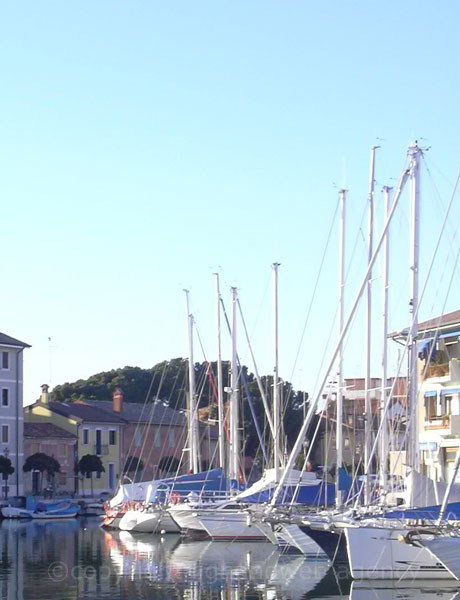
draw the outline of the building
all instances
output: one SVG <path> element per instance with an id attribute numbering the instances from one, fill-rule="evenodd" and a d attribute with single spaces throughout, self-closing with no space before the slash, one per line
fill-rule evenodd
<path id="1" fill-rule="evenodd" d="M 113 493 L 117 487 L 121 472 L 121 431 L 125 421 L 116 413 L 111 414 L 97 407 L 89 405 L 82 401 L 72 402 L 54 402 L 50 401 L 48 386 L 43 384 L 40 399 L 35 403 L 25 408 L 25 420 L 29 423 L 51 423 L 73 434 L 76 439 L 76 464 L 86 454 L 99 456 L 105 471 L 93 475 L 93 488 L 96 495 L 104 492 Z M 75 474 L 74 491 L 78 493 L 84 490 L 89 490 L 89 481 L 85 482 L 82 474 Z"/>
<path id="2" fill-rule="evenodd" d="M 137 480 L 143 479 L 147 480 L 162 476 L 158 466 L 162 457 L 172 456 L 180 461 L 186 438 L 186 421 L 183 414 L 170 408 L 160 401 L 149 403 L 124 402 L 123 390 L 116 388 L 113 393 L 112 401 L 104 401 L 86 400 L 87 403 L 104 411 L 109 414 L 115 414 L 122 418 L 124 422 L 121 435 L 121 461 L 123 467 L 129 457 L 136 457 L 142 461 L 143 469 L 137 469 L 127 474 Z"/>
<path id="3" fill-rule="evenodd" d="M 418 425 L 421 472 L 436 481 L 448 481 L 453 468 L 455 459 L 460 443 L 460 310 L 418 324 L 418 334 L 419 400 Z"/>
<path id="4" fill-rule="evenodd" d="M 186 451 L 187 430 L 185 415 L 168 407 L 165 402 L 157 400 L 151 403 L 124 402 L 123 393 L 120 388 L 115 388 L 111 401 L 100 401 L 85 399 L 74 402 L 53 402 L 50 398 L 48 386 L 43 385 L 40 399 L 34 404 L 25 408 L 25 419 L 27 423 L 50 423 L 71 433 L 76 439 L 75 464 L 86 454 L 95 454 L 99 456 L 105 469 L 104 473 L 93 476 L 93 488 L 96 493 L 115 491 L 122 476 L 146 480 L 164 476 L 165 472 L 161 470 L 161 458 L 174 457 L 180 464 L 180 472 L 187 472 L 188 462 Z M 216 453 L 217 437 L 216 427 L 200 424 L 201 455 L 203 467 L 207 468 Z M 141 460 L 143 468 L 124 473 L 128 457 L 135 457 Z M 73 490 L 77 492 L 89 488 L 79 475 L 75 480 Z"/>
<path id="5" fill-rule="evenodd" d="M 365 378 L 345 378 L 344 383 L 342 424 L 343 422 L 343 464 L 350 468 L 351 472 L 363 471 L 363 461 L 366 438 L 365 393 Z M 322 417 L 321 442 L 314 453 L 313 457 L 315 464 L 332 466 L 336 464 L 336 389 L 332 387 L 323 396 L 323 402 L 326 407 Z M 399 448 L 404 444 L 405 424 L 405 411 L 407 391 L 407 378 L 399 377 L 395 382 L 393 377 L 388 379 L 386 388 L 392 392 L 392 400 L 387 416 L 397 433 L 392 435 L 392 442 Z M 371 427 L 372 433 L 371 447 L 380 426 L 380 421 L 382 386 L 380 378 L 370 378 L 369 395 L 372 419 Z M 372 468 L 376 469 L 376 459 Z"/>
<path id="6" fill-rule="evenodd" d="M 167 403 L 157 399 L 150 403 L 124 402 L 123 392 L 120 387 L 113 391 L 112 401 L 105 401 L 85 400 L 87 404 L 103 410 L 110 414 L 115 414 L 121 417 L 125 423 L 122 428 L 121 439 L 121 464 L 125 465 L 128 458 L 132 456 L 141 459 L 144 466 L 142 472 L 137 470 L 126 475 L 147 480 L 160 477 L 164 475 L 159 466 L 162 458 L 173 457 L 180 461 L 181 466 L 180 471 L 185 472 L 188 467 L 188 459 L 184 452 L 187 439 L 187 425 L 185 415 L 181 412 L 170 408 Z M 215 427 L 206 426 L 200 422 L 201 457 L 205 468 L 215 454 L 217 439 L 217 432 Z"/>
<path id="7" fill-rule="evenodd" d="M 24 422 L 24 457 L 26 458 L 36 453 L 43 453 L 56 459 L 60 465 L 60 471 L 55 478 L 55 491 L 58 493 L 73 493 L 75 488 L 75 461 L 77 454 L 77 439 L 75 434 L 52 423 L 40 422 L 36 423 L 32 422 Z M 24 489 L 25 493 L 38 493 L 40 490 L 40 474 L 36 472 L 24 473 Z"/>
<path id="8" fill-rule="evenodd" d="M 8 479 L 7 488 L 3 484 L 2 493 L 6 492 L 10 495 L 23 495 L 23 408 L 23 351 L 31 346 L 0 332 L 0 454 L 9 458 L 15 471 Z"/>

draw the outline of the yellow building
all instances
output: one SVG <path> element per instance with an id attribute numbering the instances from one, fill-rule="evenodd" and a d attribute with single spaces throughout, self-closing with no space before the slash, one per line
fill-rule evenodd
<path id="1" fill-rule="evenodd" d="M 48 386 L 43 385 L 40 399 L 32 405 L 25 408 L 24 415 L 25 422 L 38 423 L 42 422 L 51 423 L 68 431 L 75 435 L 77 440 L 76 447 L 75 465 L 85 455 L 96 455 L 100 458 L 105 470 L 102 474 L 93 473 L 93 488 L 96 496 L 104 492 L 112 493 L 116 490 L 123 465 L 121 463 L 121 431 L 125 421 L 119 416 L 82 402 L 49 402 Z M 75 478 L 75 492 L 89 494 L 90 486 L 89 476 L 84 478 L 80 473 Z"/>

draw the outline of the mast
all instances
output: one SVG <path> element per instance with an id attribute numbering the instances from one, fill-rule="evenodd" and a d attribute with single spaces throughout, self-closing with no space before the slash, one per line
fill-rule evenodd
<path id="1" fill-rule="evenodd" d="M 281 427 L 281 415 L 279 391 L 279 376 L 278 353 L 278 271 L 279 263 L 272 263 L 274 278 L 274 364 L 273 387 L 273 418 L 274 430 L 273 434 L 274 456 L 275 482 L 277 482 L 279 477 L 279 469 L 282 456 L 280 453 Z"/>
<path id="2" fill-rule="evenodd" d="M 336 490 L 336 505 L 338 509 L 342 506 L 342 493 L 339 487 L 339 470 L 343 463 L 343 343 L 340 343 L 338 354 L 337 381 L 336 420 L 336 478 L 335 482 Z M 344 285 L 345 263 L 345 222 L 346 200 L 347 190 L 342 189 L 339 191 L 340 213 L 339 250 L 339 316 L 338 314 L 339 340 L 342 333 L 344 320 Z"/>
<path id="3" fill-rule="evenodd" d="M 189 392 L 187 402 L 188 430 L 189 446 L 189 470 L 194 473 L 198 473 L 199 469 L 197 417 L 195 378 L 193 354 L 193 338 L 194 318 L 190 311 L 189 290 L 184 290 L 186 296 L 187 324 L 189 355 L 188 359 L 189 363 Z"/>
<path id="4" fill-rule="evenodd" d="M 409 308 L 410 318 L 409 341 L 409 388 L 408 393 L 409 409 L 408 413 L 409 419 L 409 441 L 407 465 L 412 470 L 419 470 L 419 462 L 417 408 L 417 387 L 417 346 L 418 312 L 419 251 L 420 207 L 420 160 L 423 153 L 416 142 L 411 142 L 408 148 L 410 180 L 410 224 L 411 228 L 410 235 L 410 295 Z"/>
<path id="5" fill-rule="evenodd" d="M 220 289 L 219 274 L 215 272 L 216 282 L 216 318 L 217 340 L 217 388 L 218 396 L 217 400 L 218 406 L 218 428 L 219 450 L 219 466 L 225 470 L 225 458 L 224 435 L 224 417 L 223 394 L 222 360 L 221 353 L 221 298 Z"/>
<path id="6" fill-rule="evenodd" d="M 368 275 L 378 255 L 392 218 L 398 204 L 401 193 L 409 175 L 409 170 L 405 169 L 401 175 L 391 209 L 378 242 L 359 289 L 350 312 L 326 370 L 325 374 L 318 387 L 318 391 L 310 405 L 306 416 L 298 435 L 285 468 L 282 473 L 280 480 L 270 502 L 270 506 L 274 506 L 282 488 L 290 472 L 301 449 L 303 441 L 311 423 L 314 414 L 331 369 L 335 362 L 341 345 L 353 320 L 368 279 Z"/>
<path id="7" fill-rule="evenodd" d="M 238 420 L 238 368 L 237 364 L 236 335 L 236 316 L 237 294 L 237 287 L 231 287 L 232 299 L 232 318 L 231 335 L 232 341 L 231 364 L 230 393 L 230 447 L 229 470 L 229 476 L 230 480 L 238 481 L 239 463 L 239 443 Z"/>
<path id="8" fill-rule="evenodd" d="M 365 380 L 365 433 L 364 456 L 365 473 L 364 500 L 365 504 L 369 505 L 371 495 L 369 471 L 369 462 L 372 442 L 371 438 L 372 434 L 372 411 L 370 393 L 370 376 L 371 362 L 370 358 L 371 350 L 371 330 L 372 308 L 372 295 L 371 291 L 372 281 L 372 269 L 369 270 L 366 291 L 366 318 L 365 339 L 366 357 Z M 374 205 L 375 163 L 375 151 L 377 147 L 373 146 L 371 150 L 369 180 L 368 203 L 368 237 L 367 241 L 368 255 L 368 265 L 372 259 L 373 249 Z"/>
<path id="9" fill-rule="evenodd" d="M 383 281 L 382 288 L 383 292 L 382 331 L 383 346 L 382 351 L 381 393 L 380 412 L 382 421 L 380 437 L 380 489 L 385 492 L 387 488 L 387 456 L 389 443 L 387 416 L 385 409 L 388 397 L 387 380 L 387 359 L 388 317 L 388 294 L 389 272 L 389 232 L 388 230 L 384 241 L 383 254 Z M 390 211 L 391 201 L 391 187 L 384 186 L 383 190 L 384 206 L 384 220 L 386 220 Z"/>

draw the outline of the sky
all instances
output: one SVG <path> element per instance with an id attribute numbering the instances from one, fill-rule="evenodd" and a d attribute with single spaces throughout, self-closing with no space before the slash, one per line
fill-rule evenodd
<path id="1" fill-rule="evenodd" d="M 336 213 L 338 189 L 347 188 L 346 311 L 350 307 L 366 266 L 366 208 L 370 147 L 378 144 L 376 168 L 376 235 L 382 223 L 381 186 L 394 185 L 405 164 L 408 143 L 415 138 L 425 150 L 421 236 L 421 278 L 426 274 L 460 163 L 458 132 L 460 96 L 459 3 L 452 1 L 293 1 L 57 1 L 4 2 L 0 8 L 0 185 L 3 257 L 0 331 L 31 344 L 25 355 L 25 404 L 37 399 L 41 383 L 56 385 L 127 365 L 144 367 L 187 354 L 185 288 L 190 290 L 191 305 L 202 347 L 195 341 L 195 360 L 216 359 L 214 273 L 219 271 L 223 298 L 230 312 L 230 287 L 236 285 L 260 373 L 273 371 L 272 262 L 281 262 L 279 277 L 280 376 L 311 392 L 336 336 L 338 228 Z M 448 286 L 455 259 L 457 213 L 454 207 L 419 316 L 427 318 L 458 307 L 459 275 Z M 392 225 L 390 327 L 407 326 L 409 205 L 406 193 Z M 360 311 L 346 345 L 345 376 L 364 375 L 364 311 Z M 381 265 L 375 268 L 373 375 L 379 376 L 381 299 Z M 240 325 L 236 326 L 242 362 L 252 365 Z M 223 358 L 230 356 L 230 340 L 223 336 Z"/>

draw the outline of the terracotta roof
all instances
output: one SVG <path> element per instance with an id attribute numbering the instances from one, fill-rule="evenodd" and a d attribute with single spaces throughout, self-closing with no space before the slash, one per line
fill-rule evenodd
<path id="1" fill-rule="evenodd" d="M 0 333 L 0 345 L 16 346 L 17 347 L 28 348 L 32 347 L 29 344 L 25 343 L 14 338 L 3 333 Z"/>
<path id="2" fill-rule="evenodd" d="M 62 428 L 50 423 L 39 422 L 41 423 L 24 422 L 24 437 L 44 438 L 48 439 L 53 438 L 59 438 L 76 439 L 76 436 Z"/>
<path id="3" fill-rule="evenodd" d="M 97 423 L 102 423 L 121 424 L 125 422 L 120 416 L 113 412 L 110 414 L 103 409 L 80 402 L 69 403 L 61 402 L 51 402 L 46 406 L 52 411 L 63 416 L 70 417 L 74 417 L 86 422 Z"/>
<path id="4" fill-rule="evenodd" d="M 185 426 L 186 419 L 184 414 L 169 407 L 164 405 L 161 401 L 145 405 L 145 403 L 123 402 L 123 408 L 121 413 L 114 412 L 112 401 L 85 400 L 84 403 L 90 406 L 104 411 L 109 414 L 117 416 L 130 423 L 149 423 L 157 425 L 174 425 Z"/>
<path id="5" fill-rule="evenodd" d="M 460 325 L 460 309 L 452 312 L 418 323 L 418 334 L 427 333 L 433 330 L 440 329 L 447 330 L 452 327 L 456 327 Z M 409 332 L 409 327 L 400 331 L 391 332 L 388 336 L 390 338 L 401 339 L 405 339 Z"/>
<path id="6" fill-rule="evenodd" d="M 428 320 L 424 322 L 420 322 L 418 326 L 419 331 L 422 331 L 431 329 L 435 329 L 439 327 L 447 327 L 453 325 L 460 325 L 460 310 L 458 310 L 448 313 L 436 318 Z"/>

